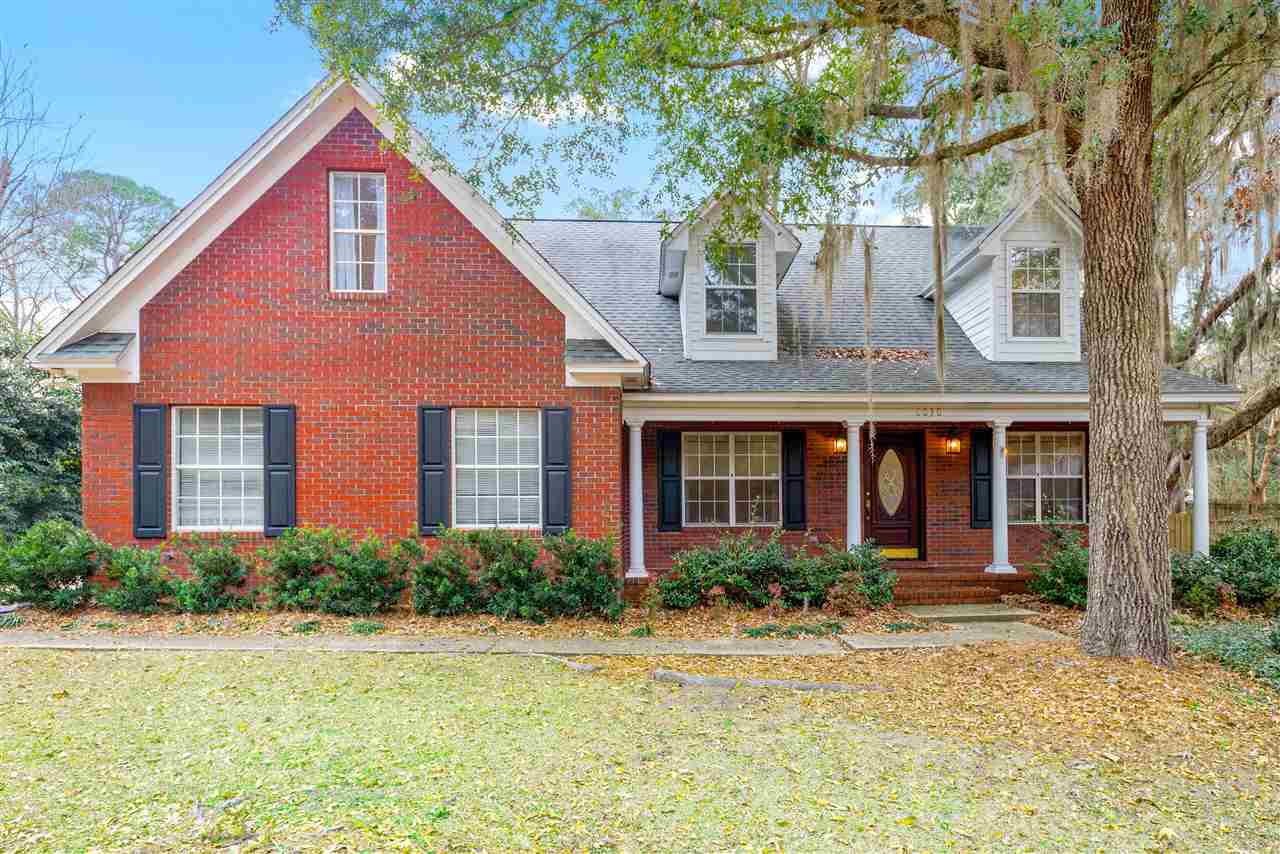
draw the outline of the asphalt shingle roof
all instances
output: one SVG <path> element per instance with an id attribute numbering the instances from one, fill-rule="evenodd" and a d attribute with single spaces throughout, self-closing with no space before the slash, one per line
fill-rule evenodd
<path id="1" fill-rule="evenodd" d="M 91 359 L 95 358 L 114 359 L 123 353 L 135 336 L 134 333 L 114 333 L 98 332 L 64 346 L 53 353 L 48 355 L 81 359 Z"/>
<path id="2" fill-rule="evenodd" d="M 803 245 L 779 288 L 779 352 L 777 361 L 691 360 L 684 358 L 678 302 L 657 293 L 659 251 L 664 223 L 566 220 L 516 220 L 514 225 L 546 259 L 650 361 L 652 390 L 677 393 L 746 392 L 856 392 L 866 390 L 865 363 L 814 359 L 815 346 L 863 346 L 863 256 L 857 243 L 836 275 L 830 318 L 813 273 L 822 230 L 814 227 L 792 227 Z M 933 353 L 933 303 L 918 296 L 930 281 L 932 263 L 931 228 L 920 226 L 877 226 L 875 232 L 871 343 L 873 348 L 908 348 Z M 946 320 L 947 361 L 946 388 L 947 393 L 1083 393 L 1088 391 L 1088 363 L 994 362 L 983 357 L 948 313 Z M 872 365 L 872 388 L 879 393 L 937 392 L 933 359 L 925 362 L 882 362 Z M 1236 389 L 1183 372 L 1167 368 L 1163 383 L 1165 393 L 1225 393 Z M 959 226 L 948 235 L 953 252 L 961 255 L 988 229 Z"/>

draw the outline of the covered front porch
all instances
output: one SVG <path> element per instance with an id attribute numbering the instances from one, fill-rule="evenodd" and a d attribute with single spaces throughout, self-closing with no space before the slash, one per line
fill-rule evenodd
<path id="1" fill-rule="evenodd" d="M 625 559 L 628 581 L 637 585 L 665 574 L 679 551 L 712 543 L 727 532 L 771 535 L 777 528 L 787 546 L 877 543 L 899 576 L 898 599 L 902 602 L 985 602 L 1021 590 L 1044 549 L 1046 522 L 1086 527 L 1088 510 L 1088 415 L 1086 402 L 998 406 L 988 402 L 944 400 L 920 403 L 818 401 L 796 397 L 782 405 L 656 399 L 655 395 L 637 395 L 624 401 Z M 1196 423 L 1195 465 L 1197 494 L 1207 494 L 1206 419 L 1201 409 L 1170 403 L 1166 418 Z M 1207 550 L 1207 517 L 1195 548 Z"/>

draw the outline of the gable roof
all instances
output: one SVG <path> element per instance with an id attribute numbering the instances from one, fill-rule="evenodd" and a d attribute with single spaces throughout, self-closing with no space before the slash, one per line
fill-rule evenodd
<path id="1" fill-rule="evenodd" d="M 565 220 L 516 220 L 514 225 L 639 348 L 651 366 L 651 391 L 683 394 L 807 392 L 857 394 L 867 389 L 864 362 L 818 359 L 814 354 L 816 347 L 863 346 L 862 252 L 852 252 L 838 270 L 831 318 L 813 278 L 822 228 L 793 226 L 802 247 L 778 290 L 780 341 L 777 361 L 690 360 L 684 357 L 678 301 L 659 295 L 654 286 L 659 260 L 655 250 L 668 223 Z M 934 308 L 919 292 L 932 277 L 932 229 L 920 226 L 876 226 L 873 268 L 872 347 L 922 350 L 931 355 L 928 361 L 874 363 L 871 384 L 877 394 L 932 394 L 938 392 L 932 360 Z M 947 395 L 1082 395 L 1088 392 L 1088 362 L 997 362 L 984 359 L 952 317 L 947 313 Z M 1235 388 L 1168 368 L 1163 385 L 1164 394 L 1238 398 Z M 990 229 L 954 226 L 949 237 L 963 247 Z"/>
<path id="2" fill-rule="evenodd" d="M 250 147 L 47 334 L 28 352 L 27 359 L 36 367 L 74 367 L 65 345 L 100 332 L 138 334 L 138 310 L 148 301 L 351 111 L 356 108 L 385 136 L 392 138 L 394 129 L 375 107 L 383 96 L 361 78 L 349 81 L 330 77 L 320 82 L 266 131 Z M 409 160 L 544 296 L 566 315 L 600 337 L 626 362 L 641 367 L 645 361 L 636 348 L 537 251 L 505 225 L 507 221 L 460 176 L 444 167 L 421 135 L 411 131 Z M 131 379 L 137 379 L 136 349 Z"/>

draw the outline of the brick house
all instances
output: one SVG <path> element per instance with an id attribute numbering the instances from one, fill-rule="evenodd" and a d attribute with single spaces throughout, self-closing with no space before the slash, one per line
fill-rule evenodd
<path id="1" fill-rule="evenodd" d="M 325 81 L 308 94 L 30 352 L 30 363 L 83 381 L 84 511 L 86 526 L 112 543 L 149 542 L 177 531 L 229 531 L 253 546 L 293 525 L 331 525 L 392 535 L 433 534 L 445 526 L 494 526 L 540 532 L 618 533 L 628 580 L 644 581 L 666 570 L 677 550 L 716 539 L 724 529 L 781 529 L 784 541 L 877 542 L 895 563 L 906 591 L 928 598 L 941 584 L 1013 589 L 1039 554 L 1044 520 L 1084 525 L 1089 505 L 1087 364 L 1080 319 L 1080 228 L 1074 211 L 1049 192 L 1027 198 L 991 228 L 955 227 L 945 282 L 949 350 L 945 390 L 939 390 L 932 361 L 931 233 L 927 227 L 878 227 L 874 236 L 871 368 L 849 350 L 863 345 L 863 259 L 854 251 L 836 273 L 831 316 L 813 278 L 821 230 L 787 225 L 760 211 L 758 232 L 708 250 L 721 212 L 715 202 L 685 223 L 505 220 L 466 183 L 431 159 L 419 138 L 407 159 L 383 144 L 391 129 L 376 110 L 377 94 L 363 83 Z M 1212 405 L 1238 402 L 1237 390 L 1169 369 L 1162 389 L 1167 420 L 1196 423 L 1197 473 L 1206 472 L 1204 429 Z"/>

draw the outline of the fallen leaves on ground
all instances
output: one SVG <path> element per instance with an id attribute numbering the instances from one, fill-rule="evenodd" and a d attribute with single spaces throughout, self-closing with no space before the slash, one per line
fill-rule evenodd
<path id="1" fill-rule="evenodd" d="M 1253 748 L 1264 708 L 1210 689 L 1223 674 L 1186 668 L 1154 675 L 1142 666 L 1084 662 L 1067 645 L 903 655 L 849 655 L 844 679 L 882 683 L 893 691 L 836 698 L 791 692 L 676 688 L 650 681 L 643 669 L 609 678 L 574 672 L 547 660 L 500 656 L 172 653 L 0 650 L 6 689 L 0 696 L 0 851 L 608 851 L 1019 851 L 1274 850 L 1280 843 L 1273 770 Z M 1141 709 L 1115 719 L 1113 692 L 1158 719 L 1143 734 L 1157 750 L 1188 749 L 1174 774 L 1131 751 L 1129 728 L 1141 722 Z M 1093 739 L 1086 757 L 1063 760 L 1064 719 L 1073 705 Z M 1182 733 L 1155 706 L 1190 702 L 1209 704 L 1182 714 Z M 750 669 L 795 670 L 795 661 L 751 662 Z M 731 663 L 678 658 L 672 667 L 727 666 Z M 1224 781 L 1213 770 L 1223 764 L 1240 770 Z M 1033 699 L 1049 709 L 1031 718 Z"/>
<path id="2" fill-rule="evenodd" d="M 1079 638 L 1084 617 L 1084 611 L 1052 604 L 1044 601 L 1038 596 L 1033 594 L 1010 594 L 1002 597 L 1003 603 L 1008 606 L 1022 608 L 1037 612 L 1035 616 L 1027 618 L 1025 622 L 1074 638 Z"/>
<path id="3" fill-rule="evenodd" d="M 1075 643 L 994 644 L 944 649 L 856 653 L 838 657 L 772 658 L 653 657 L 592 659 L 607 679 L 646 680 L 654 669 L 662 668 L 703 675 L 845 683 L 870 689 L 863 693 L 795 695 L 784 691 L 774 702 L 801 702 L 816 709 L 984 744 L 1001 744 L 1054 753 L 1085 762 L 1129 762 L 1156 766 L 1192 778 L 1209 768 L 1273 777 L 1280 769 L 1280 697 L 1256 681 L 1200 659 L 1179 654 L 1176 668 L 1164 669 L 1139 660 L 1102 659 L 1086 656 Z"/>
<path id="4" fill-rule="evenodd" d="M 744 630 L 770 623 L 786 626 L 834 621 L 843 625 L 842 633 L 871 633 L 900 632 L 915 620 L 900 610 L 888 608 L 845 617 L 817 609 L 777 611 L 703 607 L 683 611 L 659 610 L 651 620 L 645 608 L 630 606 L 617 623 L 598 618 L 561 618 L 542 625 L 484 615 L 452 617 L 424 617 L 405 610 L 357 619 L 312 613 L 259 611 L 224 612 L 212 615 L 170 614 L 142 615 L 121 614 L 102 608 L 84 609 L 67 614 L 23 608 L 16 630 L 81 635 L 111 634 L 133 636 L 201 635 L 218 636 L 288 635 L 296 633 L 301 624 L 308 635 L 350 635 L 354 624 L 375 622 L 383 626 L 378 635 L 404 637 L 518 637 L 544 639 L 577 638 L 607 639 L 629 637 L 649 624 L 655 638 L 695 640 L 742 637 Z"/>

